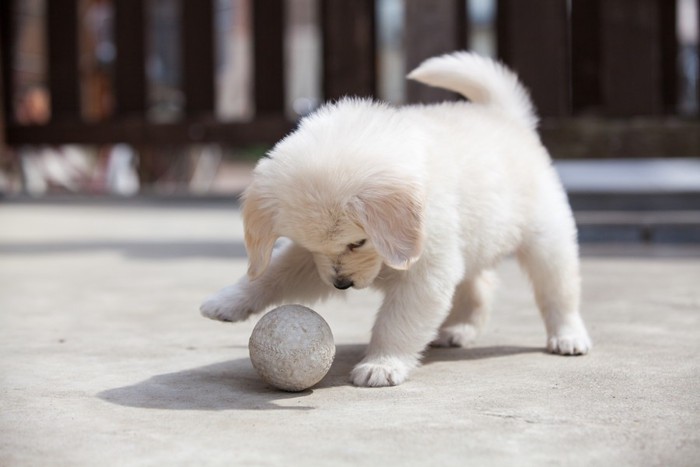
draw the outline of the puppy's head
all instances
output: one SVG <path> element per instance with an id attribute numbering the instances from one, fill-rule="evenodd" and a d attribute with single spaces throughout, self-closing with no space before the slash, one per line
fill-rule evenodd
<path id="1" fill-rule="evenodd" d="M 253 181 L 244 194 L 243 217 L 249 260 L 248 274 L 253 278 L 258 277 L 268 267 L 276 239 L 286 236 L 313 254 L 320 277 L 325 282 L 338 288 L 366 287 L 376 279 L 384 265 L 397 269 L 407 269 L 420 257 L 423 247 L 424 188 L 420 132 L 408 124 L 395 109 L 361 100 L 344 100 L 328 106 L 304 120 L 296 131 L 278 143 L 267 158 L 260 161 L 254 172 Z"/>
<path id="2" fill-rule="evenodd" d="M 275 242 L 280 237 L 287 237 L 312 253 L 321 279 L 326 283 L 340 289 L 367 287 L 376 279 L 384 265 L 401 270 L 408 269 L 421 255 L 423 244 L 424 192 L 422 169 L 410 152 L 417 150 L 415 142 L 406 143 L 407 130 L 397 128 L 389 109 L 362 101 L 345 101 L 320 112 L 303 123 L 297 131 L 280 142 L 267 158 L 258 163 L 251 184 L 244 194 L 243 213 L 246 246 L 249 254 L 249 277 L 254 278 L 262 274 L 269 264 Z"/>
<path id="3" fill-rule="evenodd" d="M 405 270 L 421 255 L 423 243 L 423 207 L 422 191 L 416 185 L 392 179 L 369 181 L 353 193 L 344 193 L 339 196 L 338 189 L 318 190 L 310 180 L 299 180 L 300 185 L 309 184 L 309 194 L 301 186 L 290 192 L 268 192 L 256 179 L 244 195 L 243 213 L 246 246 L 249 254 L 249 275 L 254 278 L 262 274 L 269 264 L 275 242 L 281 236 L 289 238 L 312 253 L 321 279 L 326 283 L 340 289 L 367 287 L 375 280 L 384 264 L 394 269 Z"/>

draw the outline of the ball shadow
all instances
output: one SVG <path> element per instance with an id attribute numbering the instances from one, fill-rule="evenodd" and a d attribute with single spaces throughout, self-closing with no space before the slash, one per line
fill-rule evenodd
<path id="1" fill-rule="evenodd" d="M 110 403 L 128 407 L 152 409 L 216 411 L 227 410 L 309 410 L 313 408 L 301 406 L 289 407 L 277 405 L 275 401 L 302 397 L 311 394 L 310 390 L 294 393 L 281 391 L 270 386 L 260 379 L 247 358 L 243 358 L 175 372 L 157 375 L 132 385 L 106 390 L 96 396 Z"/>

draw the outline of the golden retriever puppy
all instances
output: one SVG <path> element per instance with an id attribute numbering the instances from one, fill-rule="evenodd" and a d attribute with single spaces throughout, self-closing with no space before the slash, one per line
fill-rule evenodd
<path id="1" fill-rule="evenodd" d="M 460 52 L 426 60 L 408 78 L 460 93 L 470 101 L 396 108 L 369 100 L 348 98 L 326 105 L 300 123 L 298 129 L 280 141 L 256 167 L 252 183 L 244 194 L 242 210 L 249 261 L 248 276 L 208 298 L 201 307 L 203 316 L 223 321 L 240 321 L 275 304 L 323 300 L 343 289 L 373 287 L 385 293 L 364 359 L 351 372 L 352 383 L 362 386 L 400 385 L 418 364 L 426 345 L 467 346 L 477 337 L 489 310 L 494 282 L 493 267 L 505 256 L 514 252 L 531 280 L 547 333 L 547 348 L 555 354 L 586 354 L 592 345 L 579 312 L 580 282 L 576 229 L 567 198 L 535 129 L 537 122 L 528 94 L 512 72 L 495 61 L 470 53 Z"/>

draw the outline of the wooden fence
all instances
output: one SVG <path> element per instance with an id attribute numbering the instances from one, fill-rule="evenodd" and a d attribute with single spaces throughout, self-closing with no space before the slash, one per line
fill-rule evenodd
<path id="1" fill-rule="evenodd" d="M 700 156 L 700 124 L 697 118 L 680 118 L 676 114 L 678 79 L 675 0 L 499 0 L 496 26 L 499 58 L 516 69 L 531 91 L 543 121 L 541 128 L 543 139 L 557 157 L 595 157 Z M 185 97 L 184 118 L 174 123 L 154 123 L 147 118 L 145 2 L 141 0 L 114 0 L 116 61 L 113 87 L 116 106 L 111 119 L 90 123 L 81 118 L 80 77 L 78 70 L 78 0 L 47 0 L 48 84 L 52 109 L 50 122 L 43 125 L 22 125 L 14 120 L 13 36 L 13 0 L 0 1 L 0 36 L 5 127 L 4 141 L 7 145 L 80 143 L 91 144 L 127 143 L 144 146 L 215 142 L 237 145 L 274 142 L 295 126 L 285 115 L 284 34 L 285 0 L 252 0 L 254 118 L 245 122 L 222 122 L 215 118 L 215 46 L 212 31 L 214 0 L 182 0 L 182 90 Z M 318 0 L 322 38 L 322 89 L 324 100 L 346 95 L 375 96 L 377 91 L 376 6 L 373 0 Z M 428 56 L 467 47 L 469 20 L 464 0 L 405 0 L 405 61 L 408 70 Z M 412 83 L 407 86 L 408 102 L 432 101 L 444 95 Z"/>

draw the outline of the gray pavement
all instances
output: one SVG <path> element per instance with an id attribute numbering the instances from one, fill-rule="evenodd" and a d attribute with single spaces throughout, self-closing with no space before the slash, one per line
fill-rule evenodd
<path id="1" fill-rule="evenodd" d="M 159 207 L 133 204 L 129 206 L 0 204 L 0 466 L 191 465 L 460 465 L 687 466 L 700 464 L 700 249 L 693 245 L 654 247 L 600 245 L 584 246 L 584 314 L 596 346 L 588 357 L 554 357 L 543 352 L 545 335 L 526 282 L 511 259 L 503 263 L 499 299 L 485 334 L 473 349 L 429 349 L 424 363 L 402 387 L 362 390 L 348 385 L 347 376 L 366 344 L 379 296 L 366 292 L 350 292 L 347 299 L 314 306 L 332 326 L 337 345 L 337 359 L 328 376 L 314 389 L 294 395 L 277 391 L 260 382 L 249 363 L 246 344 L 255 320 L 230 326 L 201 318 L 196 309 L 201 298 L 238 277 L 246 270 L 240 217 L 234 208 L 200 205 Z"/>

